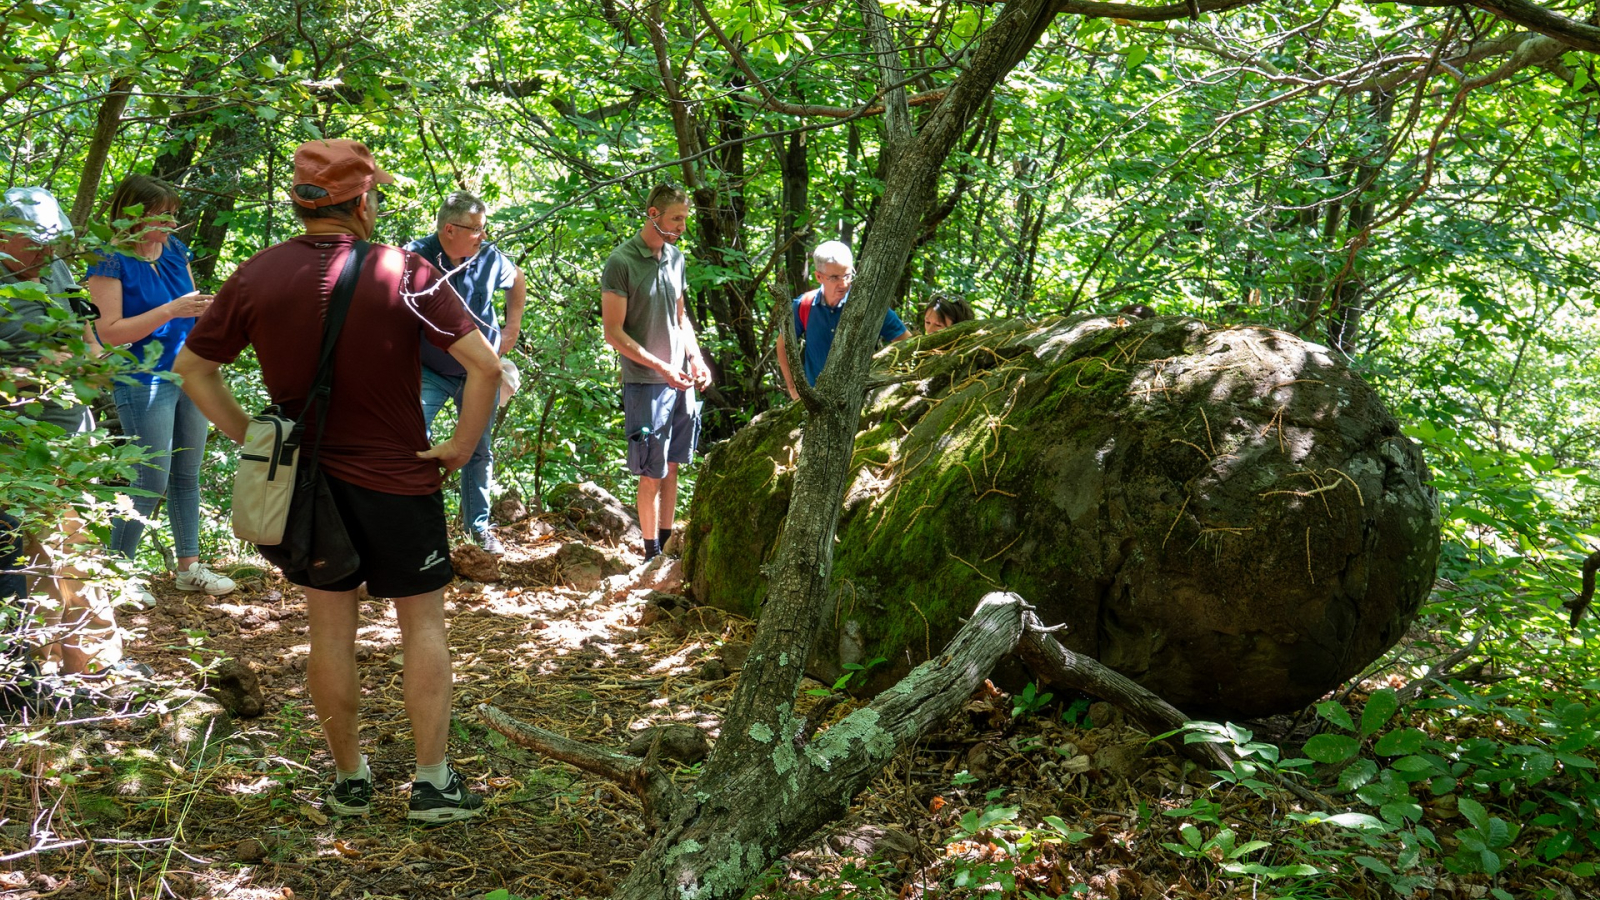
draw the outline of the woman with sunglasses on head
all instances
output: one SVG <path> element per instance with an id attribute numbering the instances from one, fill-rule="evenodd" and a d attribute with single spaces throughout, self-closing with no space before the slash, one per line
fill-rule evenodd
<path id="1" fill-rule="evenodd" d="M 948 327 L 974 319 L 974 311 L 964 298 L 950 297 L 936 293 L 925 308 L 923 318 L 926 334 L 933 334 Z"/>
<path id="2" fill-rule="evenodd" d="M 100 314 L 96 330 L 100 341 L 108 347 L 124 347 L 150 368 L 124 377 L 112 392 L 125 434 L 152 455 L 136 469 L 134 487 L 148 493 L 132 498 L 135 511 L 147 517 L 164 495 L 178 563 L 177 588 L 220 596 L 235 589 L 234 581 L 207 568 L 199 559 L 199 476 L 209 424 L 171 374 L 171 365 L 191 329 L 210 304 L 211 296 L 195 291 L 188 247 L 173 234 L 180 199 L 173 185 L 151 176 L 129 175 L 114 190 L 108 215 L 117 236 L 113 249 L 89 267 L 86 285 Z M 135 557 L 143 533 L 142 522 L 119 518 L 113 525 L 111 550 L 128 558 Z"/>

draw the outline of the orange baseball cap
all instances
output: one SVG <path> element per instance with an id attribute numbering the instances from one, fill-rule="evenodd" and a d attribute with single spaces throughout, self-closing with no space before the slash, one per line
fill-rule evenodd
<path id="1" fill-rule="evenodd" d="M 304 199 L 291 191 L 291 196 L 298 205 L 309 208 L 320 208 L 348 201 L 365 193 L 376 184 L 394 183 L 394 177 L 378 167 L 369 149 L 361 142 L 345 139 L 308 141 L 297 148 L 294 155 L 294 186 L 311 185 L 327 190 L 327 196 L 311 200 Z"/>

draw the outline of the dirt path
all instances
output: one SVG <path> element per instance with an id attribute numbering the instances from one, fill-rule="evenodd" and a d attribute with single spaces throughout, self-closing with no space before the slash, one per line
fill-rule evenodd
<path id="1" fill-rule="evenodd" d="M 557 550 L 578 536 L 560 532 L 537 538 L 513 532 L 498 584 L 459 581 L 446 594 L 457 677 L 451 759 L 489 803 L 481 821 L 434 828 L 414 827 L 403 820 L 413 760 L 401 695 L 399 632 L 387 603 L 364 602 L 358 648 L 363 688 L 362 739 L 378 784 L 374 813 L 368 820 L 329 819 L 320 809 L 333 765 L 320 739 L 303 679 L 308 646 L 302 597 L 294 587 L 266 574 L 249 579 L 225 599 L 182 594 L 159 582 L 157 609 L 124 615 L 124 625 L 144 633 L 127 655 L 156 669 L 155 698 L 218 654 L 247 662 L 262 681 L 265 713 L 242 721 L 220 753 L 183 766 L 155 714 L 58 727 L 6 764 L 34 778 L 11 779 L 3 792 L 3 856 L 45 842 L 58 848 L 0 863 L 0 893 L 7 897 L 110 898 L 557 898 L 606 896 L 645 843 L 635 799 L 615 787 L 523 751 L 484 727 L 471 710 L 482 701 L 572 737 L 622 747 L 649 725 L 685 722 L 714 736 L 753 625 L 706 608 L 665 612 L 645 601 L 645 589 L 583 592 L 565 585 Z M 1088 731 L 1062 722 L 1063 703 L 1013 715 L 1016 700 L 991 689 L 971 699 L 963 717 L 891 767 L 835 831 L 773 873 L 765 896 L 978 897 L 1006 882 L 1052 897 L 1082 883 L 1090 896 L 1153 897 L 1187 881 L 1164 857 L 1138 850 L 1175 837 L 1176 820 L 1158 815 L 1190 791 L 1185 763 L 1118 724 L 1113 709 L 1096 707 L 1102 726 Z M 1088 717 L 1081 703 L 1066 709 L 1075 726 Z M 1025 847 L 1011 825 L 1030 828 Z"/>

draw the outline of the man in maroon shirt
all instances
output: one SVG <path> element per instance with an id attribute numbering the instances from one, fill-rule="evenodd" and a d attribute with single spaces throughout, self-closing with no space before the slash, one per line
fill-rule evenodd
<path id="1" fill-rule="evenodd" d="M 374 782 L 357 736 L 359 683 L 353 644 L 359 627 L 358 586 L 365 581 L 372 596 L 392 598 L 403 638 L 405 703 L 414 733 L 417 768 L 407 818 L 424 822 L 449 822 L 478 814 L 483 800 L 469 792 L 446 758 L 453 683 L 442 596 L 452 578 L 440 470 L 456 470 L 469 459 L 489 419 L 500 374 L 498 358 L 441 274 L 415 253 L 373 244 L 364 263 L 332 361 L 332 391 L 317 457 L 362 564 L 347 580 L 315 589 L 303 571 L 283 573 L 304 591 L 312 641 L 306 680 L 338 773 L 325 804 L 340 815 L 368 815 Z M 207 417 L 236 442 L 243 440 L 249 418 L 222 378 L 220 367 L 254 345 L 268 395 L 289 415 L 299 415 L 315 377 L 324 320 L 335 284 L 355 243 L 371 238 L 381 198 L 376 185 L 392 181 L 362 144 L 347 140 L 309 142 L 296 149 L 293 199 L 306 233 L 256 254 L 230 277 L 193 330 L 172 369 L 184 377 L 184 389 Z M 430 447 L 420 403 L 420 342 L 424 339 L 450 354 L 468 371 L 457 427 L 449 439 Z"/>

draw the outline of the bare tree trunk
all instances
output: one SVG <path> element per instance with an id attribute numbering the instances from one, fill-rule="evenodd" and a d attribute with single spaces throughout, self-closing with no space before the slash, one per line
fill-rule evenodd
<path id="1" fill-rule="evenodd" d="M 1025 617 L 1025 629 L 1017 653 L 1036 674 L 1053 687 L 1078 691 L 1111 701 L 1125 712 L 1149 734 L 1155 735 L 1174 730 L 1188 719 L 1182 712 L 1131 680 L 1091 658 L 1075 653 L 1064 646 L 1030 612 Z M 1184 752 L 1201 764 L 1213 768 L 1230 768 L 1231 761 L 1218 745 L 1209 743 L 1181 744 Z"/>
<path id="2" fill-rule="evenodd" d="M 847 245 L 853 246 L 856 225 L 860 215 L 857 208 L 854 173 L 859 163 L 861 148 L 859 125 L 852 121 L 847 127 L 846 168 L 846 177 L 841 193 L 841 200 L 845 218 L 839 225 L 836 238 Z"/>
<path id="3" fill-rule="evenodd" d="M 96 127 L 86 155 L 70 218 L 75 228 L 82 231 L 91 215 L 109 151 L 119 129 L 122 114 L 127 105 L 134 82 L 131 77 L 121 77 L 113 80 L 97 114 Z"/>
<path id="4" fill-rule="evenodd" d="M 1361 249 L 1354 249 L 1351 257 L 1335 277 L 1327 292 L 1327 331 L 1329 343 L 1347 354 L 1354 352 L 1362 315 L 1366 281 Z M 1356 173 L 1356 185 L 1349 212 L 1346 233 L 1347 246 L 1356 246 L 1356 242 L 1364 243 L 1376 213 L 1376 198 L 1373 187 L 1382 173 L 1387 158 L 1374 149 L 1361 161 Z M 1377 147 L 1386 146 L 1391 139 L 1395 94 L 1387 91 L 1372 91 L 1367 102 L 1378 129 Z M 1329 222 L 1330 231 L 1338 223 Z"/>
<path id="5" fill-rule="evenodd" d="M 806 263 L 808 256 L 806 242 L 796 238 L 802 221 L 809 214 L 809 164 L 805 132 L 798 131 L 789 135 L 786 148 L 779 156 L 783 199 L 783 211 L 778 243 L 787 246 L 784 252 L 785 270 L 790 294 L 798 293 L 808 282 L 810 277 Z"/>

